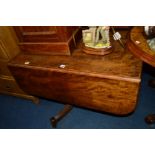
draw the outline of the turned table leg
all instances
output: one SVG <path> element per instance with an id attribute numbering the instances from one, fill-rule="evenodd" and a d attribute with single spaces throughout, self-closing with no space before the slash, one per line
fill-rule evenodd
<path id="1" fill-rule="evenodd" d="M 50 121 L 53 128 L 56 128 L 57 122 L 60 120 L 66 115 L 70 112 L 73 107 L 72 105 L 66 104 L 63 109 L 59 112 L 58 113 L 58 114 L 51 118 Z"/>

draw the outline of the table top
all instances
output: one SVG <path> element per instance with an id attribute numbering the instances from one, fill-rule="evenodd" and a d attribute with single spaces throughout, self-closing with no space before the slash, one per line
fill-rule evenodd
<path id="1" fill-rule="evenodd" d="M 120 45 L 118 41 L 111 40 L 112 44 L 112 53 L 109 54 L 104 56 L 91 55 L 87 54 L 82 51 L 81 43 L 80 43 L 71 56 L 62 56 L 37 55 L 33 55 L 27 54 L 22 52 L 12 60 L 12 61 L 8 64 L 12 66 L 12 65 L 20 67 L 26 67 L 55 70 L 62 72 L 66 72 L 70 73 L 86 75 L 99 77 L 110 78 L 110 79 L 125 80 L 135 82 L 139 82 L 140 80 L 142 65 L 142 61 L 137 58 L 130 52 L 126 50 Z M 65 68 L 61 68 L 60 65 L 65 65 Z M 123 40 L 124 42 L 127 40 Z"/>
<path id="2" fill-rule="evenodd" d="M 155 52 L 151 50 L 147 42 L 147 40 L 144 34 L 144 27 L 142 27 L 138 26 L 140 27 L 135 27 L 131 30 L 128 40 L 127 45 L 130 51 L 137 57 L 143 61 L 154 67 L 155 67 Z"/>

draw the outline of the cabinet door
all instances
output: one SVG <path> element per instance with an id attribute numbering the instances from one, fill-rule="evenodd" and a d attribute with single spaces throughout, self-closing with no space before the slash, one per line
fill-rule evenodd
<path id="1" fill-rule="evenodd" d="M 13 28 L 15 29 L 15 30 L 20 42 L 58 42 L 65 41 L 66 39 L 66 27 L 60 26 L 17 26 Z"/>

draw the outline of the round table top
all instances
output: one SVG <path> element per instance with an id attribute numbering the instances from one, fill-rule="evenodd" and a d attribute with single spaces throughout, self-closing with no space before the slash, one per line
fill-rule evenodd
<path id="1" fill-rule="evenodd" d="M 147 42 L 147 40 L 144 34 L 144 27 L 136 26 L 138 27 L 133 27 L 131 31 L 130 32 L 129 37 L 127 42 L 127 46 L 130 51 L 137 57 L 143 61 L 154 67 L 155 67 L 155 51 L 152 51 L 149 46 Z"/>

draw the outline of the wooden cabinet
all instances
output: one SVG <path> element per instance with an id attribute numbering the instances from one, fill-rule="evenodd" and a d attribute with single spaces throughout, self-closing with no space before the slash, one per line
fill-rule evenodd
<path id="1" fill-rule="evenodd" d="M 16 56 L 20 51 L 17 45 L 16 39 L 17 41 L 17 39 L 15 35 L 14 31 L 12 27 L 1 26 L 0 29 L 0 93 L 17 96 L 22 97 L 33 100 L 34 102 L 38 102 L 38 99 L 25 93 L 24 91 L 20 89 L 18 85 L 10 72 L 7 66 L 9 60 Z"/>
<path id="2" fill-rule="evenodd" d="M 70 55 L 75 47 L 76 47 L 76 43 L 79 38 L 81 38 L 79 36 L 81 35 L 79 27 L 75 26 L 30 26 L 16 26 L 14 28 L 19 40 L 19 45 L 22 51 L 27 52 L 25 53 L 38 54 L 57 55 Z"/>

